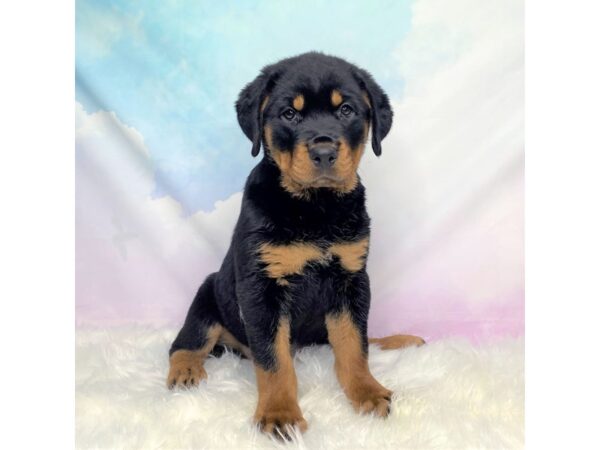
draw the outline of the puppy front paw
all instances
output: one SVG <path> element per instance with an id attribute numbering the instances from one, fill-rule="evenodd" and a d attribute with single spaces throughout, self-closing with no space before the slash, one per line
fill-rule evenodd
<path id="1" fill-rule="evenodd" d="M 385 388 L 376 382 L 365 382 L 352 386 L 347 392 L 348 396 L 351 401 L 354 408 L 357 412 L 362 414 L 373 413 L 379 417 L 387 417 L 390 412 L 392 391 Z"/>
<path id="2" fill-rule="evenodd" d="M 167 379 L 167 386 L 169 389 L 186 387 L 184 388 L 196 387 L 202 379 L 207 379 L 207 374 L 203 366 L 203 357 L 196 351 L 182 350 L 178 350 L 171 355 L 170 360 L 170 367 Z"/>
<path id="3" fill-rule="evenodd" d="M 264 409 L 259 410 L 255 413 L 254 420 L 260 430 L 267 434 L 271 434 L 275 437 L 281 439 L 290 440 L 292 430 L 295 426 L 301 432 L 305 432 L 308 426 L 297 403 L 291 399 L 289 403 L 273 407 L 268 405 Z"/>

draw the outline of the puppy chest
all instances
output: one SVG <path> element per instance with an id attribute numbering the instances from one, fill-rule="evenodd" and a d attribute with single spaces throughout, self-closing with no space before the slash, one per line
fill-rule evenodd
<path id="1" fill-rule="evenodd" d="M 297 242 L 281 245 L 266 243 L 259 246 L 259 257 L 264 266 L 263 270 L 269 278 L 276 279 L 279 284 L 285 285 L 289 282 L 285 277 L 304 275 L 308 268 L 316 266 L 325 267 L 335 266 L 346 272 L 351 273 L 360 271 L 365 266 L 370 240 L 366 237 L 356 241 L 335 242 L 324 246 L 309 242 Z"/>

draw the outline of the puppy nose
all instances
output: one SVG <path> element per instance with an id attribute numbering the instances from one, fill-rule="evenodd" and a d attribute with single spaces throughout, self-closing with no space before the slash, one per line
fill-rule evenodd
<path id="1" fill-rule="evenodd" d="M 325 146 L 320 145 L 312 147 L 309 151 L 309 155 L 314 164 L 317 168 L 324 169 L 331 168 L 329 167 L 333 166 L 337 158 L 337 151 L 335 147 L 329 145 Z"/>

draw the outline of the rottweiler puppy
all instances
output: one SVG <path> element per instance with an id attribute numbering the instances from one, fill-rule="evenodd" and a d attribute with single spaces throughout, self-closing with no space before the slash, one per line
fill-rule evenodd
<path id="1" fill-rule="evenodd" d="M 342 388 L 356 410 L 384 417 L 389 414 L 392 392 L 384 387 L 371 375 L 368 365 L 368 343 L 373 342 L 384 348 L 397 348 L 425 343 L 420 337 L 402 335 L 368 340 L 367 321 L 370 303 L 370 288 L 366 265 L 369 243 L 370 220 L 365 207 L 365 189 L 357 173 L 370 128 L 372 149 L 378 157 L 381 153 L 381 142 L 392 126 L 392 110 L 387 96 L 369 73 L 339 58 L 317 53 L 306 53 L 265 67 L 257 78 L 242 90 L 236 104 L 238 121 L 244 133 L 252 142 L 252 155 L 257 156 L 262 145 L 265 153 L 246 181 L 240 214 L 229 249 L 219 271 L 208 276 L 194 298 L 182 328 L 170 348 L 170 369 L 167 382 L 170 388 L 195 386 L 207 375 L 202 362 L 222 346 L 233 349 L 254 362 L 258 389 L 258 400 L 254 420 L 264 432 L 286 433 L 292 425 L 303 431 L 308 427 L 297 402 L 297 383 L 293 363 L 293 349 L 315 344 L 331 344 L 335 357 L 335 370 Z"/>

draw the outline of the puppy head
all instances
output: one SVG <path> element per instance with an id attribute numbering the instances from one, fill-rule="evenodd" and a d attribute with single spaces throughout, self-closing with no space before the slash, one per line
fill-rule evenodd
<path id="1" fill-rule="evenodd" d="M 381 141 L 389 132 L 392 122 L 392 111 L 387 96 L 367 72 L 341 59 L 317 53 L 307 53 L 264 68 L 259 76 L 243 89 L 236 104 L 239 123 L 245 134 L 253 142 L 252 155 L 257 156 L 262 142 L 267 154 L 281 170 L 281 185 L 293 195 L 302 196 L 311 189 L 318 188 L 333 189 L 340 193 L 351 192 L 358 185 L 357 170 L 362 155 L 370 126 L 372 131 L 372 149 L 378 157 L 381 153 Z"/>

